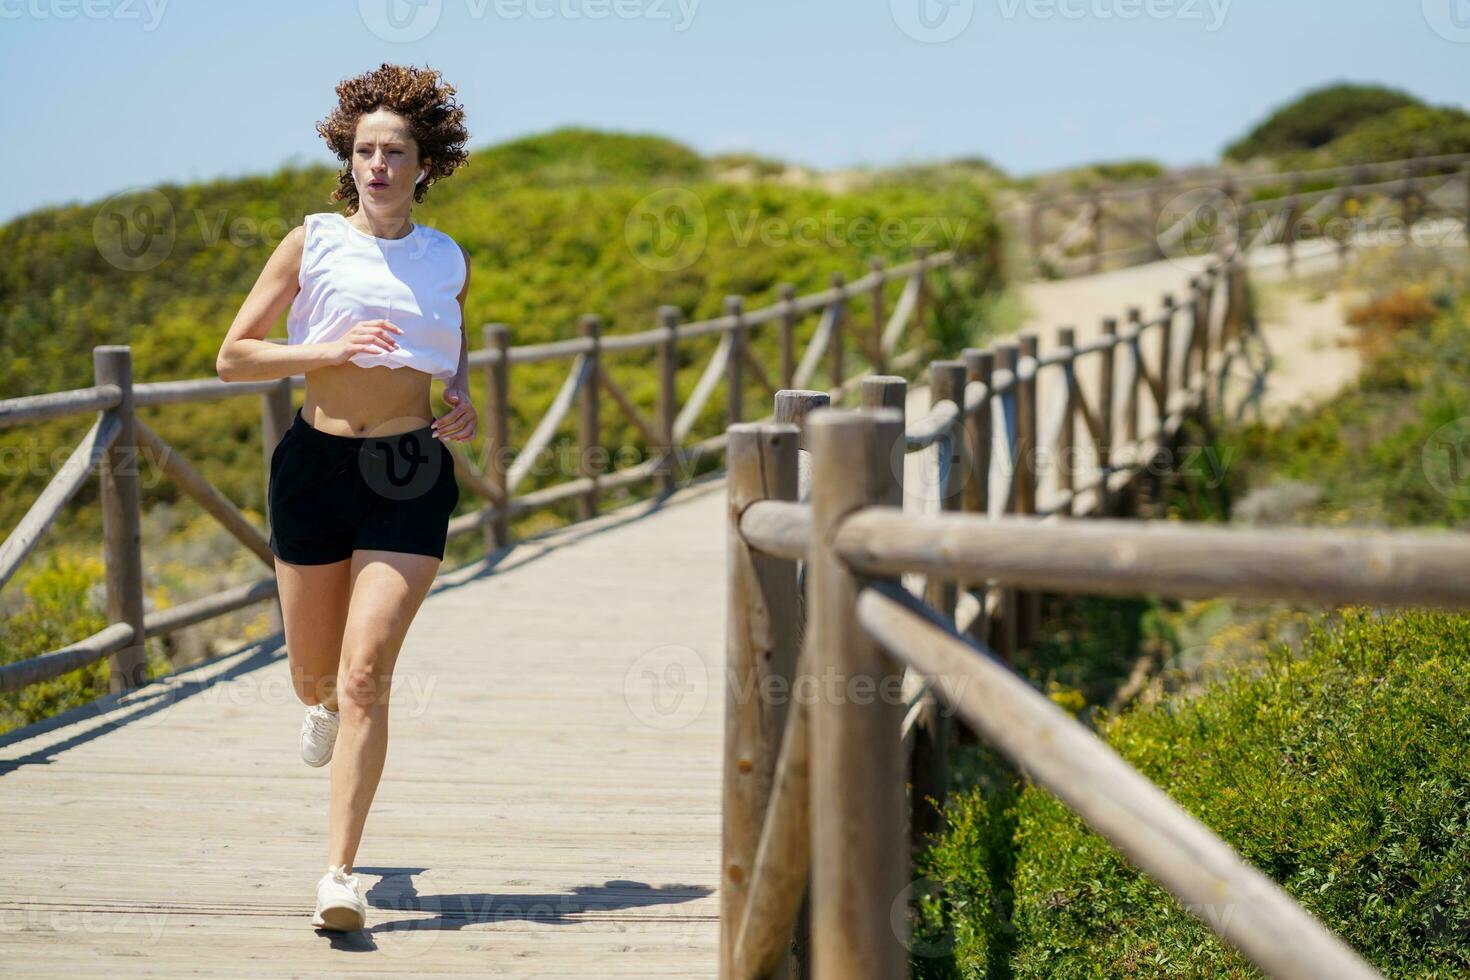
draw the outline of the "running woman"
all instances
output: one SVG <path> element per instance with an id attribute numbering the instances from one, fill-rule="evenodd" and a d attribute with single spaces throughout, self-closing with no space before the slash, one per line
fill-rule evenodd
<path id="1" fill-rule="evenodd" d="M 271 455 L 268 488 L 269 522 L 289 663 L 297 696 L 307 706 L 300 730 L 300 755 L 309 766 L 332 765 L 328 865 L 317 886 L 313 926 L 345 932 L 364 928 L 366 907 L 353 864 L 386 758 L 390 683 L 399 647 L 444 558 L 448 522 L 460 497 L 447 440 L 469 442 L 478 428 L 470 396 L 463 312 L 471 275 L 468 253 L 447 234 L 412 221 L 412 206 L 466 161 L 463 109 L 437 71 L 386 64 L 336 86 L 338 104 L 316 128 L 343 165 L 331 201 L 344 203 L 343 211 L 308 214 L 276 247 L 228 331 L 216 360 L 221 380 L 244 383 L 305 375 L 304 402 Z M 438 378 L 449 412 L 436 419 L 431 412 L 430 383 Z M 288 307 L 286 345 L 263 339 Z"/>

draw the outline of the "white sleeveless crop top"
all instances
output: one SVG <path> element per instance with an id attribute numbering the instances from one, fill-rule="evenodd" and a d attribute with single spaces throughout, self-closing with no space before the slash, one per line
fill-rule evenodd
<path id="1" fill-rule="evenodd" d="M 339 212 L 321 212 L 304 216 L 305 237 L 299 277 L 300 290 L 292 302 L 287 319 L 288 344 L 315 343 L 339 339 L 358 321 L 383 318 L 399 326 L 404 333 L 393 335 L 399 345 L 395 350 L 355 353 L 349 361 L 363 367 L 415 368 L 443 381 L 453 377 L 458 368 L 462 344 L 461 313 L 457 298 L 467 275 L 464 257 L 457 243 L 447 234 L 419 223 L 402 239 L 381 239 L 358 230 Z"/>

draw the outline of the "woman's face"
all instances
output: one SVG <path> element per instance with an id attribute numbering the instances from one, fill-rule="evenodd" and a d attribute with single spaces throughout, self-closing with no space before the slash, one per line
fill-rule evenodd
<path id="1" fill-rule="evenodd" d="M 406 119 L 389 110 L 379 109 L 359 119 L 352 151 L 351 167 L 355 177 L 359 200 L 364 207 L 376 210 L 403 206 L 412 200 L 416 178 L 427 162 L 419 159 L 417 144 L 412 137 Z"/>

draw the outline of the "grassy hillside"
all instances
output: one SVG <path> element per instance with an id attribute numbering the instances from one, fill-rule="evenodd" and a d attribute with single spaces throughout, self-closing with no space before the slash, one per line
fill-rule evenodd
<path id="1" fill-rule="evenodd" d="M 691 319 L 719 314 L 726 294 L 744 294 L 750 307 L 766 304 L 786 281 L 804 292 L 825 288 L 833 271 L 859 277 L 870 258 L 908 259 L 914 245 L 957 249 L 965 258 L 964 271 L 936 276 L 926 322 L 915 329 L 953 351 L 978 334 L 992 287 L 999 281 L 999 232 L 988 198 L 975 182 L 959 176 L 874 173 L 845 194 L 777 182 L 720 180 L 732 160 L 707 161 L 686 147 L 652 136 L 565 129 L 474 151 L 466 168 L 435 188 L 414 219 L 448 232 L 471 252 L 475 273 L 465 317 L 475 347 L 485 323 L 505 322 L 518 344 L 572 337 L 580 314 L 601 313 L 608 334 L 648 329 L 659 305 L 673 304 Z M 335 182 L 332 168 L 314 166 L 243 179 L 163 186 L 112 201 L 38 211 L 0 227 L 0 338 L 9 356 L 0 362 L 0 398 L 91 385 L 94 345 L 130 344 L 135 382 L 212 377 L 219 344 L 273 247 L 307 213 L 338 209 L 326 199 Z M 143 468 L 144 561 L 151 603 L 169 604 L 259 575 L 262 567 L 147 461 Z M 101 516 L 93 480 L 78 493 L 21 575 L 0 597 L 0 616 L 11 616 L 3 658 L 21 659 L 86 634 L 91 620 L 55 605 L 36 611 L 57 584 L 88 576 L 96 600 Z M 263 528 L 265 480 L 258 397 L 142 410 L 142 418 Z M 21 464 L 4 467 L 0 528 L 10 531 L 93 421 L 90 416 L 0 431 L 0 453 Z M 511 371 L 512 445 L 521 445 L 565 377 L 567 362 L 518 365 Z M 655 403 L 653 353 L 608 354 L 604 364 L 644 408 Z M 609 399 L 603 399 L 605 443 L 614 453 L 644 459 L 648 447 Z M 710 336 L 681 345 L 678 395 L 687 397 L 716 343 Z M 184 632 L 242 639 L 260 628 L 258 611 Z M 17 718 L 38 717 L 94 688 L 73 676 L 54 699 L 21 710 Z M 718 392 L 696 427 L 696 438 L 722 429 L 722 401 Z M 523 490 L 573 477 L 564 467 L 540 467 Z M 157 228 L 156 251 L 123 249 L 138 228 Z M 775 337 L 768 333 L 753 345 L 770 373 L 777 367 Z M 868 326 L 864 297 L 850 306 L 856 330 Z M 745 404 L 760 407 L 768 397 L 751 378 Z M 528 533 L 558 516 L 524 518 L 518 530 Z M 814 315 L 798 328 L 799 342 L 816 328 Z M 456 541 L 450 551 L 472 552 L 477 542 Z M 894 283 L 885 297 L 891 311 L 902 285 Z M 461 511 L 475 506 L 474 494 L 463 493 Z M 479 460 L 483 436 L 467 451 Z M 284 338 L 284 315 L 271 334 Z"/>

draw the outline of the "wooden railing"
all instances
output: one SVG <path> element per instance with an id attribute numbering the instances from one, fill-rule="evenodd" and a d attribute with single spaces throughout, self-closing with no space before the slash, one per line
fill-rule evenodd
<path id="1" fill-rule="evenodd" d="M 512 347 L 506 324 L 486 325 L 483 348 L 468 353 L 469 364 L 485 373 L 487 400 L 481 413 L 486 465 L 476 467 L 459 445 L 450 444 L 460 485 L 482 498 L 484 504 L 449 521 L 450 537 L 480 531 L 489 554 L 509 545 L 511 519 L 573 500 L 582 518 L 596 513 L 603 493 L 649 481 L 662 493 L 675 488 L 683 467 L 724 450 L 725 434 L 695 440 L 695 426 L 722 381 L 726 390 L 725 425 L 744 419 L 747 376 L 768 392 L 811 384 L 824 367 L 833 397 L 840 398 L 871 373 L 917 365 L 929 342 L 922 328 L 931 272 L 955 265 L 955 253 L 917 250 L 915 259 L 886 268 L 875 258 L 864 276 L 849 282 L 835 274 L 828 289 L 802 296 L 783 286 L 777 303 L 747 312 L 740 297 L 728 297 L 724 316 L 680 324 L 677 307 L 660 308 L 655 329 L 604 337 L 598 316 L 583 316 L 577 339 Z M 215 378 L 134 384 L 129 347 L 109 345 L 94 348 L 94 387 L 0 400 L 0 428 L 96 412 L 96 421 L 0 547 L 0 587 L 9 582 L 93 471 L 98 474 L 104 522 L 108 625 L 94 634 L 48 653 L 0 666 L 0 692 L 16 690 L 109 658 L 111 691 L 130 690 L 148 681 L 143 641 L 278 597 L 268 537 L 197 469 L 142 420 L 137 409 L 255 395 L 261 396 L 263 467 L 293 418 L 292 391 L 305 388 L 305 377 L 227 383 Z M 269 575 L 161 611 L 145 612 L 138 450 L 142 450 L 269 570 Z M 510 461 L 511 365 L 552 360 L 571 361 L 567 377 L 523 447 Z M 610 397 L 650 447 L 649 459 L 603 473 L 599 397 Z M 575 405 L 577 412 L 577 477 L 529 492 L 517 492 Z M 659 382 L 651 417 L 607 372 L 605 359 L 623 352 L 655 350 Z M 681 344 L 714 334 L 719 341 L 689 397 L 679 404 L 675 384 Z M 764 326 L 777 333 L 779 367 L 772 377 L 751 347 Z M 799 362 L 796 358 L 796 330 L 811 313 L 821 317 Z M 885 308 L 883 291 L 889 283 L 903 283 L 891 312 Z M 865 321 L 853 317 L 854 301 L 864 302 Z M 279 605 L 270 612 L 279 629 Z"/>
<path id="2" fill-rule="evenodd" d="M 1342 256 L 1351 237 L 1367 224 L 1394 219 L 1405 230 L 1432 216 L 1451 219 L 1460 224 L 1460 234 L 1470 233 L 1470 154 L 1452 154 L 1296 172 L 1250 173 L 1209 172 L 1066 195 L 1035 194 L 1005 210 L 1017 241 L 1025 241 L 1027 262 L 1036 276 L 1061 277 L 1175 257 L 1236 249 L 1244 251 L 1261 244 L 1283 244 L 1288 267 L 1294 266 L 1296 242 L 1327 237 L 1335 240 Z"/>
<path id="3" fill-rule="evenodd" d="M 1007 665 L 1036 629 L 1036 592 L 1234 596 L 1470 608 L 1470 543 L 1453 536 L 1228 530 L 1112 518 L 1151 460 L 1170 446 L 1185 418 L 1224 405 L 1230 359 L 1241 356 L 1254 323 L 1245 306 L 1245 262 L 1232 252 L 1195 281 L 1185 311 L 1166 298 L 1162 314 L 1146 321 L 1135 312 L 1123 333 L 1110 321 L 1097 341 L 1078 345 L 1066 329 L 1057 348 L 1042 355 L 1034 337 L 930 364 L 931 410 L 905 426 L 905 381 L 869 377 L 860 411 L 832 408 L 818 392 L 778 392 L 776 423 L 733 425 L 728 431 L 729 557 L 721 896 L 722 977 L 892 978 L 908 974 L 905 902 L 912 850 L 940 823 L 952 713 L 1060 800 L 1270 976 L 1324 980 L 1376 976 L 1374 970 L 1274 884 Z M 918 492 L 904 484 L 903 458 L 936 446 L 937 477 Z M 1094 445 L 1086 467 L 1067 454 L 1039 480 L 1041 450 L 1068 447 L 1079 433 Z M 1056 408 L 1039 429 L 1036 389 L 1049 374 Z M 1083 358 L 1096 364 L 1091 398 L 1079 382 Z M 1140 418 L 1140 391 L 1155 411 Z"/>

